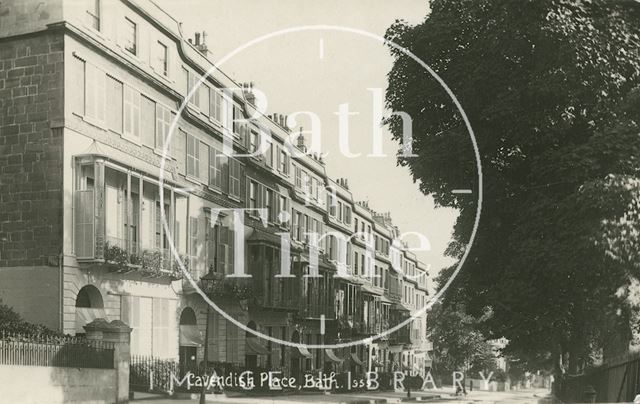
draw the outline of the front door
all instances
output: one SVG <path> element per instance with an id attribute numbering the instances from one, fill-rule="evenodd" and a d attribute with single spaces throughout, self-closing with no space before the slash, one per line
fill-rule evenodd
<path id="1" fill-rule="evenodd" d="M 179 346 L 179 359 L 180 373 L 182 377 L 189 372 L 197 373 L 197 367 L 196 356 L 197 348 L 189 346 Z"/>

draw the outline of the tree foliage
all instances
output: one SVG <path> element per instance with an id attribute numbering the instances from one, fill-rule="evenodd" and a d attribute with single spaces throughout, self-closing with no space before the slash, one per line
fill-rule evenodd
<path id="1" fill-rule="evenodd" d="M 398 20 L 387 32 L 387 38 L 413 52 L 441 76 L 459 100 L 476 134 L 484 176 L 482 215 L 477 236 L 462 272 L 446 295 L 445 304 L 463 304 L 469 314 L 477 316 L 490 307 L 492 316 L 481 324 L 487 338 L 506 337 L 510 342 L 506 352 L 541 366 L 556 363 L 558 371 L 566 370 L 567 359 L 575 372 L 590 362 L 595 351 L 615 352 L 630 336 L 629 324 L 637 309 L 633 290 L 640 275 L 638 197 L 640 135 L 640 102 L 637 94 L 640 72 L 640 4 L 632 1 L 585 0 L 434 0 L 425 22 L 412 27 Z M 461 210 L 448 252 L 458 258 L 469 240 L 476 212 L 477 179 L 475 157 L 461 116 L 446 93 L 425 70 L 400 51 L 391 49 L 395 62 L 388 76 L 387 105 L 393 111 L 406 111 L 413 119 L 413 150 L 417 158 L 399 156 L 398 163 L 408 166 L 423 193 L 433 195 L 437 204 Z M 402 141 L 402 121 L 394 114 L 387 122 L 395 140 Z M 450 193 L 455 188 L 471 188 L 473 196 Z"/>
<path id="2" fill-rule="evenodd" d="M 482 372 L 486 376 L 496 368 L 495 356 L 492 347 L 478 329 L 478 324 L 484 318 L 476 318 L 466 313 L 463 308 L 452 305 L 436 305 L 429 316 L 428 328 L 434 349 L 434 370 L 440 375 L 450 378 L 453 371 L 467 371 L 475 377 L 479 377 L 477 372 Z"/>
<path id="3" fill-rule="evenodd" d="M 26 336 L 62 336 L 59 332 L 50 329 L 42 325 L 33 324 L 26 321 L 11 307 L 4 304 L 0 301 L 0 333 L 4 332 L 8 334 L 20 334 Z"/>

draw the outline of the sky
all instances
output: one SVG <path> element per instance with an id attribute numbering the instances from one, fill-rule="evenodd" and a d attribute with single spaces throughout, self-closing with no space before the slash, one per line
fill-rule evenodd
<path id="1" fill-rule="evenodd" d="M 369 201 L 369 206 L 377 212 L 390 212 L 394 223 L 404 232 L 418 232 L 426 236 L 430 244 L 430 251 L 415 252 L 419 258 L 430 267 L 430 276 L 454 262 L 443 254 L 451 235 L 457 212 L 451 209 L 435 208 L 432 198 L 421 193 L 406 167 L 397 167 L 395 156 L 398 146 L 385 127 L 381 131 L 383 157 L 372 157 L 374 125 L 374 92 L 386 90 L 386 76 L 392 66 L 393 60 L 387 48 L 376 39 L 350 32 L 324 29 L 293 32 L 270 38 L 244 49 L 225 62 L 221 69 L 237 82 L 251 82 L 268 97 L 267 113 L 289 114 L 298 111 L 310 111 L 318 117 L 314 124 L 306 113 L 299 115 L 295 126 L 309 130 L 313 126 L 319 131 L 322 153 L 328 153 L 325 159 L 328 175 L 333 179 L 346 177 L 356 200 Z M 208 48 L 214 63 L 249 41 L 283 29 L 314 25 L 329 25 L 361 30 L 382 37 L 389 26 L 398 18 L 413 24 L 419 23 L 425 18 L 428 8 L 427 0 L 321 0 L 154 0 L 158 5 L 183 24 L 183 34 L 192 38 L 194 32 L 206 31 Z M 339 151 L 339 106 L 346 103 L 351 113 L 348 120 L 349 150 L 360 157 L 349 158 Z M 406 238 L 410 245 L 416 246 L 416 238 Z"/>

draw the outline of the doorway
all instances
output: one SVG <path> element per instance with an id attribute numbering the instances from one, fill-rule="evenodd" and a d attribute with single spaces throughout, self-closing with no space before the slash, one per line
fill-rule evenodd
<path id="1" fill-rule="evenodd" d="M 187 307 L 182 312 L 180 318 L 180 335 L 179 358 L 179 368 L 181 376 L 183 376 L 190 372 L 195 373 L 197 372 L 197 362 L 196 358 L 197 352 L 197 347 L 202 343 L 198 339 L 200 333 L 197 327 L 197 322 L 195 313 L 193 309 Z"/>

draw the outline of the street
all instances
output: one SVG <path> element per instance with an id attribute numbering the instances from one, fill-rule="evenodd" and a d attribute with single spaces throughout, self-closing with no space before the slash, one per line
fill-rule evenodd
<path id="1" fill-rule="evenodd" d="M 381 403 L 422 402 L 437 403 L 441 402 L 452 403 L 533 403 L 545 404 L 553 402 L 548 396 L 550 391 L 543 389 L 530 389 L 516 391 L 500 392 L 473 391 L 463 397 L 457 397 L 451 394 L 451 390 L 424 391 L 412 392 L 410 400 L 406 398 L 406 393 L 384 392 L 375 392 L 344 394 L 301 394 L 278 397 L 244 397 L 232 398 L 221 395 L 207 395 L 207 403 L 258 404 L 280 404 L 325 402 L 330 403 Z M 137 393 L 131 403 L 176 404 L 198 403 L 197 395 L 187 398 L 174 399 L 147 394 Z"/>

